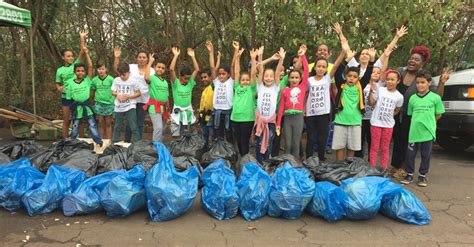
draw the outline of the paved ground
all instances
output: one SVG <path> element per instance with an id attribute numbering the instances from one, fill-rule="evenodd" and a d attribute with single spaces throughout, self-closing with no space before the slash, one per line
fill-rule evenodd
<path id="1" fill-rule="evenodd" d="M 137 212 L 124 219 L 110 219 L 103 213 L 80 217 L 65 218 L 60 211 L 44 216 L 30 218 L 24 210 L 12 213 L 0 209 L 0 246 L 152 246 L 271 246 L 300 246 L 345 245 L 382 246 L 474 246 L 473 190 L 474 172 L 474 148 L 462 153 L 448 153 L 435 145 L 428 188 L 421 188 L 414 186 L 407 187 L 421 199 L 431 214 L 432 222 L 426 226 L 415 226 L 397 222 L 381 215 L 369 221 L 353 221 L 345 220 L 334 223 L 329 223 L 321 219 L 313 217 L 305 213 L 300 219 L 291 221 L 268 217 L 252 222 L 247 222 L 240 217 L 227 221 L 218 221 L 208 216 L 202 208 L 197 198 L 192 208 L 184 216 L 169 222 L 152 223 L 146 211 Z M 0 143 L 8 142 L 8 132 L 0 130 Z"/>

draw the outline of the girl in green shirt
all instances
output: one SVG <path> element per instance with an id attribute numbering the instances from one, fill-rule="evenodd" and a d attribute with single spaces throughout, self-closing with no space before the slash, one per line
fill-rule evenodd
<path id="1" fill-rule="evenodd" d="M 88 33 L 80 31 L 80 51 L 78 60 L 74 60 L 74 55 L 72 49 L 66 48 L 61 51 L 61 55 L 64 62 L 64 65 L 60 67 L 56 70 L 55 81 L 55 86 L 57 90 L 61 93 L 61 103 L 63 118 L 63 124 L 62 137 L 67 138 L 69 133 L 70 119 L 70 106 L 72 102 L 67 96 L 68 87 L 69 81 L 75 79 L 74 69 L 74 65 L 82 61 L 83 52 L 83 48 L 85 43 L 85 39 Z M 82 136 L 82 132 L 80 135 Z"/>
<path id="2" fill-rule="evenodd" d="M 251 74 L 244 72 L 240 73 L 240 59 L 241 55 L 244 50 L 243 48 L 239 48 L 239 43 L 235 40 L 233 44 L 235 51 L 233 61 L 235 78 L 234 89 L 233 106 L 231 116 L 232 126 L 235 139 L 241 156 L 249 153 L 249 140 L 250 140 L 255 118 L 256 98 L 256 63 L 257 51 L 253 49 L 250 52 L 250 56 L 252 61 Z"/>
<path id="3" fill-rule="evenodd" d="M 106 139 L 112 139 L 112 115 L 114 111 L 114 102 L 115 98 L 112 94 L 111 88 L 113 83 L 114 78 L 108 74 L 108 69 L 103 61 L 98 61 L 96 65 L 96 69 L 97 75 L 92 80 L 91 86 L 93 99 L 95 103 L 93 107 L 94 111 L 97 116 L 99 124 L 98 123 L 99 132 L 102 137 Z"/>

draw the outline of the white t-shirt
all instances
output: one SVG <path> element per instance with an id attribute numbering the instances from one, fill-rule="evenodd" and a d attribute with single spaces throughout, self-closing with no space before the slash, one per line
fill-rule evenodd
<path id="1" fill-rule="evenodd" d="M 359 65 L 355 58 L 353 58 L 348 62 L 347 67 L 358 67 Z M 380 58 L 376 60 L 374 64 L 374 67 L 382 68 L 382 63 L 380 59 Z M 366 71 L 366 68 L 362 68 L 361 66 L 359 73 L 359 77 L 362 78 Z"/>
<path id="2" fill-rule="evenodd" d="M 148 103 L 149 99 L 149 88 L 144 78 L 144 74 L 140 74 L 139 67 L 138 69 L 138 64 L 129 64 L 130 70 L 130 76 L 136 79 L 134 80 L 139 84 L 140 88 L 141 96 L 137 98 L 137 103 L 141 103 L 145 104 Z M 150 76 L 155 74 L 155 71 L 152 67 L 150 70 Z"/>
<path id="3" fill-rule="evenodd" d="M 368 98 L 370 90 L 370 84 L 371 83 L 367 84 L 363 91 L 365 111 L 362 117 L 363 120 L 370 120 L 375 106 L 370 106 L 368 100 L 370 98 Z M 377 88 L 384 87 L 386 86 L 381 82 L 379 82 L 381 81 L 377 82 Z"/>
<path id="4" fill-rule="evenodd" d="M 306 116 L 317 116 L 327 114 L 329 114 L 331 109 L 330 92 L 331 80 L 329 74 L 323 76 L 322 80 L 317 80 L 313 77 L 308 78 L 308 96 L 306 106 Z"/>
<path id="5" fill-rule="evenodd" d="M 402 107 L 404 99 L 403 95 L 397 91 L 392 92 L 388 91 L 388 89 L 384 87 L 379 87 L 374 96 L 377 102 L 373 111 L 371 119 L 371 125 L 379 127 L 387 128 L 391 128 L 395 125 L 394 115 L 393 117 L 394 112 L 397 107 Z"/>
<path id="6" fill-rule="evenodd" d="M 270 117 L 274 114 L 276 113 L 277 98 L 278 94 L 279 88 L 276 84 L 271 84 L 273 85 L 269 87 L 265 86 L 262 82 L 262 84 L 257 85 L 257 96 L 258 94 L 257 103 L 257 108 L 262 117 Z"/>
<path id="7" fill-rule="evenodd" d="M 214 108 L 220 110 L 229 110 L 232 108 L 233 98 L 233 89 L 234 81 L 233 79 L 229 77 L 229 79 L 222 83 L 217 77 L 213 82 L 214 86 L 213 103 Z"/>
<path id="8" fill-rule="evenodd" d="M 112 85 L 111 90 L 117 92 L 117 94 L 134 95 L 136 91 L 140 90 L 140 86 L 134 78 L 130 77 L 127 81 L 123 81 L 120 77 L 116 77 L 118 78 L 115 78 Z M 116 96 L 114 103 L 115 106 L 114 109 L 115 112 L 125 112 L 136 107 L 137 100 L 136 99 L 130 99 L 123 101 L 119 101 L 117 97 Z"/>

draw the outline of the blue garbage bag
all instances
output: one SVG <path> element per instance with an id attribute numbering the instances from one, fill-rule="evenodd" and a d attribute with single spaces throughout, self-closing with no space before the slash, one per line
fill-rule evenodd
<path id="1" fill-rule="evenodd" d="M 277 168 L 272 178 L 272 183 L 270 193 L 270 201 L 268 215 L 274 217 L 279 217 L 287 219 L 295 219 L 299 218 L 301 214 L 311 200 L 314 194 L 315 182 L 309 178 L 311 174 L 306 168 L 293 168 L 288 161 L 281 167 Z"/>
<path id="2" fill-rule="evenodd" d="M 85 172 L 72 168 L 54 165 L 49 168 L 45 178 L 41 186 L 24 194 L 22 201 L 30 216 L 33 216 L 50 213 L 60 206 L 63 198 L 78 188 L 81 183 L 87 179 L 87 176 Z"/>
<path id="3" fill-rule="evenodd" d="M 234 172 L 229 167 L 224 159 L 218 159 L 204 169 L 201 178 L 204 185 L 201 191 L 201 203 L 206 211 L 215 218 L 219 220 L 227 220 L 233 218 L 237 215 L 239 206 L 239 200 L 238 189 L 236 185 L 236 178 Z"/>
<path id="4" fill-rule="evenodd" d="M 106 211 L 108 216 L 113 217 L 124 217 L 144 207 L 146 203 L 146 195 L 144 187 L 145 175 L 145 171 L 144 167 L 140 165 L 136 165 L 130 170 L 113 178 L 105 187 L 100 196 L 101 200 L 101 204 Z"/>
<path id="5" fill-rule="evenodd" d="M 348 206 L 348 199 L 346 195 L 342 189 L 332 183 L 325 181 L 315 183 L 315 190 L 314 195 L 311 201 L 307 207 L 307 211 L 312 215 L 317 217 L 321 217 L 325 219 L 330 222 L 333 222 L 342 219 L 346 216 L 346 209 Z"/>
<path id="6" fill-rule="evenodd" d="M 63 198 L 62 204 L 63 214 L 66 216 L 71 216 L 96 213 L 103 209 L 100 200 L 100 194 L 107 184 L 114 178 L 119 175 L 127 173 L 123 169 L 121 170 L 117 170 L 106 172 L 90 178 L 84 181 L 73 193 L 68 195 Z"/>
<path id="7" fill-rule="evenodd" d="M 389 178 L 378 177 L 374 176 L 368 176 L 370 177 L 356 178 L 350 178 L 342 181 L 341 188 L 346 194 L 349 201 L 349 205 L 346 211 L 346 214 L 349 219 L 356 220 L 366 220 L 375 217 L 381 206 L 382 198 L 398 192 L 402 189 L 402 185 L 391 182 Z"/>
<path id="8" fill-rule="evenodd" d="M 153 166 L 146 176 L 145 183 L 145 187 L 147 198 L 148 211 L 153 222 L 171 220 L 183 215 L 192 205 L 195 199 L 197 193 L 199 176 L 197 167 L 193 166 L 182 172 L 177 172 L 173 164 L 173 159 L 164 144 L 158 142 L 154 142 L 155 149 L 158 153 L 159 160 L 157 164 Z"/>
<path id="9" fill-rule="evenodd" d="M 269 202 L 269 196 L 271 185 L 271 178 L 261 167 L 254 163 L 249 162 L 243 166 L 237 184 L 240 201 L 239 207 L 242 215 L 245 219 L 249 221 L 257 219 L 266 215 L 268 210 Z"/>
<path id="10" fill-rule="evenodd" d="M 36 168 L 32 166 L 27 158 L 22 158 L 0 167 L 0 207 L 10 211 L 15 211 L 22 207 L 21 199 L 27 191 L 38 188 L 42 183 L 45 177 L 46 176 Z"/>
<path id="11" fill-rule="evenodd" d="M 417 197 L 409 191 L 403 188 L 403 189 L 396 193 L 391 194 L 383 198 L 382 203 L 381 212 L 385 215 L 396 220 L 407 223 L 419 225 L 425 225 L 430 223 L 431 218 L 429 213 L 421 201 L 419 201 Z"/>

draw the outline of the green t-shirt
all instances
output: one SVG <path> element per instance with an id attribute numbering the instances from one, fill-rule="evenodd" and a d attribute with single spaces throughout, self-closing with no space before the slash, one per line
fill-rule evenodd
<path id="1" fill-rule="evenodd" d="M 278 111 L 280 103 L 281 92 L 283 88 L 287 87 L 288 83 L 288 75 L 285 75 L 280 81 L 278 94 L 277 97 L 276 114 L 277 115 L 278 115 Z"/>
<path id="2" fill-rule="evenodd" d="M 183 107 L 188 107 L 192 102 L 192 91 L 196 83 L 194 78 L 192 77 L 191 77 L 186 85 L 182 85 L 177 77 L 174 83 L 172 83 L 172 91 L 174 103 L 176 106 Z"/>
<path id="3" fill-rule="evenodd" d="M 231 120 L 237 122 L 248 122 L 255 121 L 256 97 L 256 84 L 243 87 L 240 84 L 240 82 L 234 82 L 234 91 L 233 106 L 231 116 Z"/>
<path id="4" fill-rule="evenodd" d="M 169 94 L 168 84 L 166 80 L 160 78 L 155 75 L 151 75 L 150 78 L 149 90 L 150 96 L 153 99 L 162 102 L 168 102 Z M 156 114 L 156 111 L 154 105 L 150 105 L 148 108 L 149 113 L 152 114 Z M 163 109 L 161 109 L 161 112 L 163 112 Z M 163 108 L 163 106 L 160 107 Z"/>
<path id="5" fill-rule="evenodd" d="M 76 59 L 73 63 L 68 66 L 62 66 L 57 69 L 56 74 L 56 78 L 55 80 L 56 84 L 63 85 L 64 89 L 64 93 L 61 93 L 61 98 L 68 98 L 66 94 L 68 91 L 68 87 L 69 81 L 74 80 L 76 77 L 74 73 L 74 65 L 80 61 Z"/>
<path id="6" fill-rule="evenodd" d="M 115 97 L 112 95 L 112 91 L 111 89 L 114 79 L 112 76 L 108 75 L 103 79 L 102 80 L 99 76 L 95 76 L 92 80 L 91 89 L 95 90 L 94 98 L 95 102 L 106 104 L 114 104 Z"/>
<path id="7" fill-rule="evenodd" d="M 92 81 L 88 78 L 90 77 L 86 77 L 79 83 L 74 80 L 69 81 L 68 94 L 71 98 L 70 99 L 76 102 L 82 103 L 90 99 L 90 92 Z M 83 107 L 77 107 L 76 118 L 80 120 L 83 116 Z M 90 107 L 86 107 L 87 111 L 87 116 L 92 116 L 93 114 L 92 110 Z"/>
<path id="8" fill-rule="evenodd" d="M 420 96 L 417 94 L 412 95 L 409 100 L 407 112 L 408 116 L 411 116 L 411 121 L 409 133 L 409 143 L 423 142 L 435 140 L 436 138 L 436 115 L 444 114 L 445 110 L 441 98 L 438 94 L 431 91 L 424 95 L 425 96 Z"/>
<path id="9" fill-rule="evenodd" d="M 337 112 L 335 118 L 335 123 L 340 125 L 353 126 L 361 125 L 362 121 L 362 114 L 359 108 L 359 98 L 360 98 L 358 89 L 356 85 L 351 86 L 346 84 L 342 92 L 341 98 L 343 102 L 343 109 Z"/>

